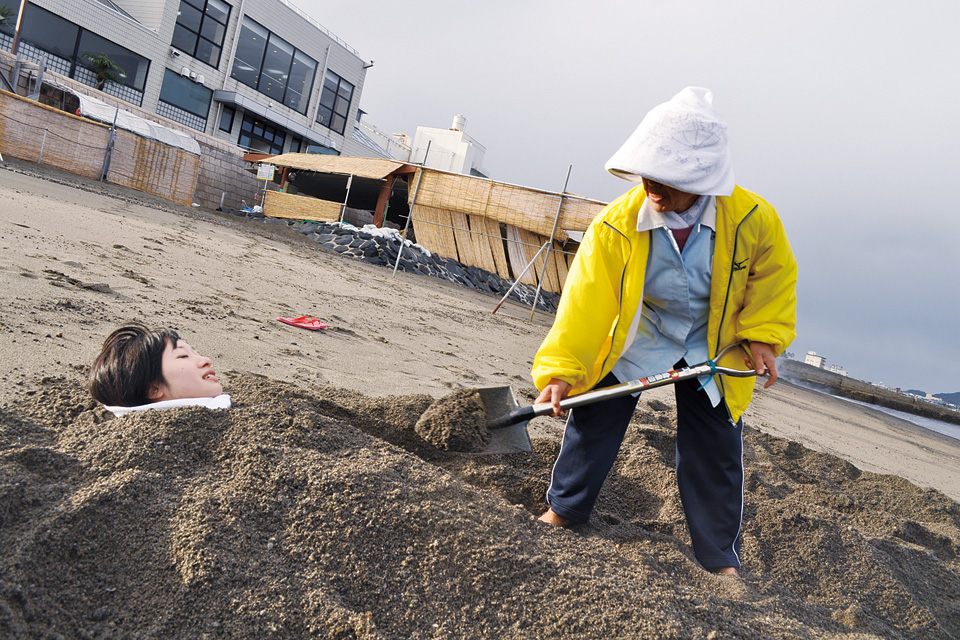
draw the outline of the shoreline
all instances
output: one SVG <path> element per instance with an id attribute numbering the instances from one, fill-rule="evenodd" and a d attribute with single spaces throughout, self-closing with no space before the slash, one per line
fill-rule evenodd
<path id="1" fill-rule="evenodd" d="M 806 385 L 822 392 L 923 417 L 958 425 L 960 425 L 960 412 L 886 389 L 881 388 L 866 382 L 831 372 L 797 361 L 782 358 L 778 360 L 784 378 L 800 386 Z"/>
<path id="2" fill-rule="evenodd" d="M 922 487 L 936 489 L 960 503 L 960 440 L 884 412 L 876 407 L 854 402 L 779 379 L 776 385 L 766 390 L 758 383 L 752 403 L 745 413 L 745 424 L 757 427 L 766 432 L 801 444 L 811 449 L 839 457 L 865 471 L 902 477 Z"/>
<path id="3" fill-rule="evenodd" d="M 841 396 L 830 396 L 838 399 L 855 404 L 859 406 L 877 411 L 915 426 L 919 427 L 925 431 L 930 431 L 946 437 L 960 443 L 960 427 L 951 423 L 891 408 L 864 402 Z M 937 423 L 937 426 L 928 426 L 920 421 L 925 421 L 931 423 Z M 942 431 L 937 428 L 941 426 L 951 431 Z"/>

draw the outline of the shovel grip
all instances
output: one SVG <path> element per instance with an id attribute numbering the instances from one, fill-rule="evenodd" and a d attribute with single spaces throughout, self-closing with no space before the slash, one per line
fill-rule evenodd
<path id="1" fill-rule="evenodd" d="M 537 410 L 538 405 L 530 405 L 516 410 L 489 422 L 487 426 L 490 430 L 508 427 L 532 419 L 538 415 Z"/>

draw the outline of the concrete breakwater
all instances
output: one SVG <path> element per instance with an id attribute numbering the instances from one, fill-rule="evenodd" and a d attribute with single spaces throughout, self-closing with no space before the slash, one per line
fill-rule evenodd
<path id="1" fill-rule="evenodd" d="M 439 256 L 406 239 L 402 240 L 398 231 L 388 228 L 379 228 L 368 225 L 361 228 L 346 224 L 288 220 L 266 217 L 260 212 L 229 211 L 236 215 L 271 224 L 285 225 L 293 228 L 322 246 L 348 258 L 356 259 L 369 264 L 393 268 L 403 246 L 397 269 L 401 271 L 413 272 L 450 281 L 467 287 L 501 297 L 507 294 L 514 282 L 474 266 L 465 265 L 454 259 Z M 552 312 L 556 310 L 560 295 L 542 290 L 537 297 L 536 287 L 517 282 L 508 298 L 528 307 L 537 299 L 537 309 Z"/>
<path id="2" fill-rule="evenodd" d="M 786 381 L 827 393 L 932 419 L 960 425 L 960 412 L 891 390 L 876 386 L 872 384 L 828 371 L 795 360 L 781 359 L 778 362 L 779 373 Z"/>

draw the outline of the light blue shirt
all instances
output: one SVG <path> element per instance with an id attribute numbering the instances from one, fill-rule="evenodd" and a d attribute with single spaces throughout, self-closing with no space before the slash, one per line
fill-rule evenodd
<path id="1" fill-rule="evenodd" d="M 651 232 L 650 245 L 642 300 L 627 338 L 627 346 L 612 370 L 619 381 L 627 381 L 667 371 L 683 358 L 690 365 L 700 364 L 709 358 L 707 336 L 710 290 L 716 221 L 716 201 L 708 196 L 702 214 L 694 225 L 681 252 L 667 225 L 667 219 L 650 207 L 642 206 L 638 219 L 637 230 Z M 720 403 L 720 393 L 716 383 L 710 375 L 699 378 L 714 407 Z"/>

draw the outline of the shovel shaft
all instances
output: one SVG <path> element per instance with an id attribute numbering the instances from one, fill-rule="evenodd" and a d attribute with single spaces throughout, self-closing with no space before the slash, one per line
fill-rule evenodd
<path id="1" fill-rule="evenodd" d="M 720 374 L 737 377 L 748 377 L 757 375 L 755 370 L 743 370 L 727 368 L 706 363 L 677 370 L 671 370 L 652 376 L 637 379 L 562 399 L 559 405 L 563 411 L 573 408 L 642 391 L 648 389 L 673 384 L 680 381 L 707 375 Z M 554 406 L 550 403 L 537 403 L 517 410 L 489 423 L 487 428 L 492 429 L 510 426 L 539 416 L 552 415 Z"/>

